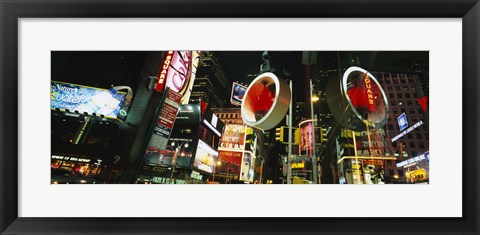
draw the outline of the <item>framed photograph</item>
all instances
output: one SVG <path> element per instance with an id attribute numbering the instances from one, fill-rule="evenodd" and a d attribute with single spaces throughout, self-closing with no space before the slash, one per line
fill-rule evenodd
<path id="1" fill-rule="evenodd" d="M 7 234 L 269 234 L 479 234 L 478 122 L 480 5 L 477 0 L 455 1 L 280 1 L 160 1 L 19 0 L 1 1 L 0 158 L 0 234 Z"/>

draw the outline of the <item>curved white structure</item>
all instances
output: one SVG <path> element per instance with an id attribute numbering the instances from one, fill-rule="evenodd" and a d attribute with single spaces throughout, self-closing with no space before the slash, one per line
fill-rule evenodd
<path id="1" fill-rule="evenodd" d="M 268 130 L 274 128 L 285 116 L 288 110 L 291 100 L 291 92 L 287 82 L 278 78 L 275 74 L 267 72 L 260 75 L 255 78 L 246 90 L 244 98 L 241 105 L 241 113 L 243 121 L 248 125 L 263 130 Z"/>

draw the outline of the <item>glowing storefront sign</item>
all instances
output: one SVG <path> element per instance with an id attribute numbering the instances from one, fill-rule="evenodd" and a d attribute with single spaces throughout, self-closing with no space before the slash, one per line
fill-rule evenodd
<path id="1" fill-rule="evenodd" d="M 291 168 L 294 169 L 301 169 L 305 168 L 305 163 L 303 162 L 299 162 L 297 163 L 292 163 L 292 164 Z"/>
<path id="2" fill-rule="evenodd" d="M 56 155 L 52 155 L 52 159 L 68 161 L 72 161 L 88 163 L 92 161 L 92 159 L 89 159 L 77 157 L 66 156 Z"/>
<path id="3" fill-rule="evenodd" d="M 243 121 L 248 125 L 263 130 L 268 130 L 276 126 L 285 116 L 289 107 L 291 99 L 291 93 L 290 88 L 286 82 L 278 78 L 272 73 L 267 72 L 260 75 L 254 79 L 247 89 L 241 105 L 241 113 Z"/>
<path id="4" fill-rule="evenodd" d="M 114 89 L 104 89 L 84 86 L 73 84 L 51 81 L 51 95 L 50 99 L 51 109 L 59 109 L 68 110 L 72 112 L 78 111 L 80 113 L 84 113 L 100 115 L 111 118 L 117 118 L 121 109 L 124 104 L 126 94 L 122 92 L 119 92 Z"/>
<path id="5" fill-rule="evenodd" d="M 398 168 L 401 167 L 407 168 L 407 167 L 426 159 L 427 155 L 428 157 L 429 152 L 425 152 L 425 153 L 401 162 L 396 164 L 396 165 Z"/>

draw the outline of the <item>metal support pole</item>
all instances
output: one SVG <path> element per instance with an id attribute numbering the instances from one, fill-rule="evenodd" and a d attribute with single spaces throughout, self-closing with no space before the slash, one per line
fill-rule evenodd
<path id="1" fill-rule="evenodd" d="M 356 164 L 358 164 L 361 168 L 360 163 L 358 159 L 357 151 L 356 138 L 355 131 L 352 130 L 351 133 L 352 131 L 353 141 L 354 149 L 354 153 Z M 355 170 L 358 174 L 358 180 L 359 180 L 361 184 L 363 184 L 362 180 L 361 182 L 360 179 L 361 179 L 360 168 L 359 169 L 355 169 Z M 353 167 L 353 164 L 352 165 Z M 352 177 L 353 179 L 353 176 Z"/>
<path id="2" fill-rule="evenodd" d="M 177 148 L 175 148 L 174 157 L 173 155 L 172 162 L 172 169 L 170 177 L 170 182 L 171 182 L 173 177 L 176 166 L 176 160 L 179 149 Z"/>
<path id="3" fill-rule="evenodd" d="M 313 182 L 314 184 L 321 183 L 318 178 L 318 174 L 317 169 L 318 171 L 317 160 L 315 144 L 315 122 L 314 109 L 313 102 L 312 97 L 313 99 L 313 92 L 312 81 L 310 78 L 310 101 L 311 107 L 312 129 L 312 141 L 311 139 L 312 147 L 312 168 Z"/>
<path id="4" fill-rule="evenodd" d="M 292 84 L 292 80 L 290 80 L 289 83 L 290 91 L 292 95 L 291 95 L 289 108 L 288 123 L 288 141 L 287 170 L 287 184 L 291 184 L 292 183 L 291 178 L 291 173 L 292 145 L 292 130 L 293 108 L 292 99 L 293 93 Z"/>
<path id="5" fill-rule="evenodd" d="M 259 184 L 262 184 L 263 168 L 263 167 L 265 159 L 264 160 L 263 156 L 260 157 L 262 157 L 260 171 Z"/>
<path id="6" fill-rule="evenodd" d="M 226 179 L 225 184 L 228 184 L 229 176 L 229 166 L 228 162 L 224 165 L 226 165 Z"/>

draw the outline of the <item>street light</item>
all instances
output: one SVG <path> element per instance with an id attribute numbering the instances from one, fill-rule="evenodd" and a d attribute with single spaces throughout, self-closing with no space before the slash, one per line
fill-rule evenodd
<path id="1" fill-rule="evenodd" d="M 318 179 L 317 166 L 316 152 L 315 145 L 315 119 L 316 121 L 314 114 L 314 107 L 313 103 L 319 100 L 319 96 L 314 95 L 313 88 L 312 79 L 310 79 L 310 95 L 311 99 L 310 106 L 311 115 L 312 123 L 312 133 L 311 137 L 312 149 L 312 166 L 313 182 L 314 184 L 321 183 Z"/>
<path id="2" fill-rule="evenodd" d="M 185 148 L 188 148 L 188 142 L 182 142 L 179 146 L 175 148 L 174 153 L 174 155 L 172 159 L 172 169 L 170 179 L 171 182 L 173 177 L 173 176 L 176 166 L 176 162 L 178 154 L 178 153 L 182 147 L 183 146 L 185 146 Z M 176 144 L 174 143 L 176 142 L 172 142 L 171 145 L 172 148 L 174 148 Z"/>

